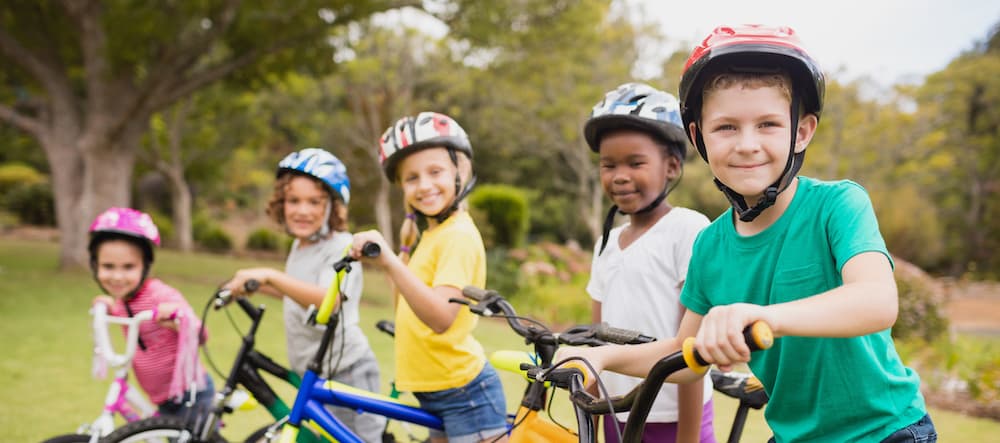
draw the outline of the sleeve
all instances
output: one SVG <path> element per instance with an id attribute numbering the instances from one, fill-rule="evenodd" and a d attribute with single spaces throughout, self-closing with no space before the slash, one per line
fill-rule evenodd
<path id="1" fill-rule="evenodd" d="M 600 271 L 598 250 L 601 243 L 601 238 L 598 239 L 594 246 L 590 275 L 586 290 L 592 300 L 603 303 L 605 296 L 605 292 L 600 277 Z"/>
<path id="2" fill-rule="evenodd" d="M 892 266 L 892 259 L 888 252 L 883 238 L 880 232 L 876 216 L 869 196 L 863 187 L 853 182 L 846 182 L 841 191 L 836 194 L 833 201 L 825 206 L 832 209 L 827 219 L 827 234 L 836 263 L 838 272 L 841 272 L 845 263 L 856 255 L 865 252 L 880 252 L 887 256 Z"/>
<path id="3" fill-rule="evenodd" d="M 697 233 L 691 251 L 691 256 L 687 269 L 685 282 L 681 291 L 680 300 L 682 305 L 693 312 L 700 315 L 705 315 L 712 306 L 705 296 L 702 286 L 702 269 L 698 264 L 704 257 L 703 247 L 698 246 L 703 242 L 702 234 L 706 231 L 702 230 Z"/>
<path id="4" fill-rule="evenodd" d="M 687 219 L 683 229 L 679 234 L 678 240 L 675 244 L 675 250 L 674 261 L 677 274 L 677 280 L 683 285 L 686 281 L 695 240 L 701 230 L 709 224 L 708 218 L 698 212 L 693 212 L 691 217 Z"/>
<path id="5" fill-rule="evenodd" d="M 455 235 L 448 242 L 443 242 L 437 259 L 434 275 L 431 287 L 450 286 L 461 289 L 469 285 L 476 285 L 475 278 L 481 265 L 485 268 L 485 252 L 483 248 L 481 238 L 476 238 L 473 233 L 455 230 Z"/>

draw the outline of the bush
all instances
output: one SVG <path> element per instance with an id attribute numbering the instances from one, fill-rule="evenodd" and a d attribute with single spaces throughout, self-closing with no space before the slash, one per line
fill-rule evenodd
<path id="1" fill-rule="evenodd" d="M 12 189 L 20 186 L 36 184 L 46 181 L 46 176 L 33 168 L 23 163 L 12 162 L 8 163 L 0 164 L 0 197 L 5 195 Z"/>
<path id="2" fill-rule="evenodd" d="M 166 244 L 175 240 L 175 231 L 172 218 L 169 216 L 158 211 L 147 211 L 157 228 L 161 238 L 161 242 Z"/>
<path id="3" fill-rule="evenodd" d="M 246 243 L 246 248 L 251 250 L 268 251 L 277 251 L 283 243 L 279 235 L 272 230 L 265 228 L 260 228 L 253 231 L 248 237 Z"/>
<path id="4" fill-rule="evenodd" d="M 212 226 L 203 232 L 195 239 L 197 243 L 209 251 L 218 253 L 223 252 L 229 252 L 232 248 L 232 239 L 220 226 Z"/>
<path id="5" fill-rule="evenodd" d="M 520 265 L 519 261 L 509 256 L 507 248 L 502 247 L 487 248 L 487 280 L 486 287 L 497 291 L 502 295 L 509 300 L 513 300 L 521 295 L 522 291 Z"/>
<path id="6" fill-rule="evenodd" d="M 529 212 L 527 198 L 523 190 L 509 185 L 484 185 L 477 188 L 469 197 L 469 202 L 472 207 L 482 212 L 490 228 L 489 231 L 492 235 L 485 239 L 489 247 L 493 246 L 516 247 L 520 246 L 524 240 L 529 228 Z"/>
<path id="7" fill-rule="evenodd" d="M 893 337 L 899 339 L 918 338 L 928 342 L 933 341 L 948 330 L 948 320 L 938 308 L 943 305 L 943 296 L 940 289 L 932 278 L 922 272 L 919 268 L 894 256 L 896 268 L 895 276 L 899 295 L 899 309 L 896 322 L 892 329 Z"/>
<path id="8" fill-rule="evenodd" d="M 2 198 L 2 203 L 9 211 L 17 216 L 21 223 L 37 225 L 54 226 L 56 221 L 54 200 L 51 186 L 47 181 L 32 183 L 25 183 L 12 187 Z"/>

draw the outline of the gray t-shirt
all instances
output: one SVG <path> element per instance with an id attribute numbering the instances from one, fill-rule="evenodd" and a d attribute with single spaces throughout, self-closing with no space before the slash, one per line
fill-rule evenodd
<path id="1" fill-rule="evenodd" d="M 330 377 L 331 368 L 336 368 L 338 372 L 350 366 L 372 351 L 366 337 L 359 326 L 359 306 L 363 285 L 361 263 L 353 263 L 351 272 L 347 274 L 343 287 L 347 295 L 347 300 L 343 302 L 341 319 L 338 324 L 335 338 L 328 351 L 323 367 L 323 376 Z M 345 232 L 336 232 L 327 239 L 302 247 L 296 239 L 287 258 L 285 272 L 292 277 L 328 289 L 336 275 L 331 265 L 343 257 L 346 247 L 352 242 L 352 235 Z M 303 374 L 309 362 L 315 355 L 320 343 L 325 326 L 311 326 L 306 323 L 308 308 L 300 305 L 290 297 L 284 296 L 283 303 L 288 358 L 292 369 L 299 374 Z"/>

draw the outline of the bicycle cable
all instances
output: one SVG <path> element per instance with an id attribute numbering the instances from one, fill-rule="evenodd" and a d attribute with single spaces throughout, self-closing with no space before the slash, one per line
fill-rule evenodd
<path id="1" fill-rule="evenodd" d="M 573 356 L 562 360 L 556 363 L 550 368 L 544 370 L 542 374 L 543 379 L 553 370 L 571 361 L 581 361 L 594 376 L 599 392 L 604 398 L 609 408 L 609 414 L 613 417 L 615 417 L 615 411 L 607 389 L 596 370 L 589 361 L 581 357 Z M 623 442 L 621 432 L 617 424 L 617 420 L 614 420 L 615 424 L 614 428 L 618 442 Z"/>

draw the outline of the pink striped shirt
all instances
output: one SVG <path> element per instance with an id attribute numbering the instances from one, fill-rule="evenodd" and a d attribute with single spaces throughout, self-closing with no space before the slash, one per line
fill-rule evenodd
<path id="1" fill-rule="evenodd" d="M 161 326 L 154 321 L 146 321 L 139 326 L 139 336 L 146 347 L 145 351 L 138 347 L 132 364 L 134 373 L 139 384 L 153 403 L 160 404 L 170 399 L 168 393 L 173 376 L 177 359 L 179 331 Z M 157 279 L 148 279 L 141 290 L 128 303 L 133 313 L 153 309 L 161 303 L 169 302 L 180 304 L 190 317 L 196 327 L 200 327 L 200 321 L 180 292 Z M 110 314 L 117 316 L 128 316 L 123 300 L 117 300 Z M 206 341 L 204 335 L 200 341 Z"/>

